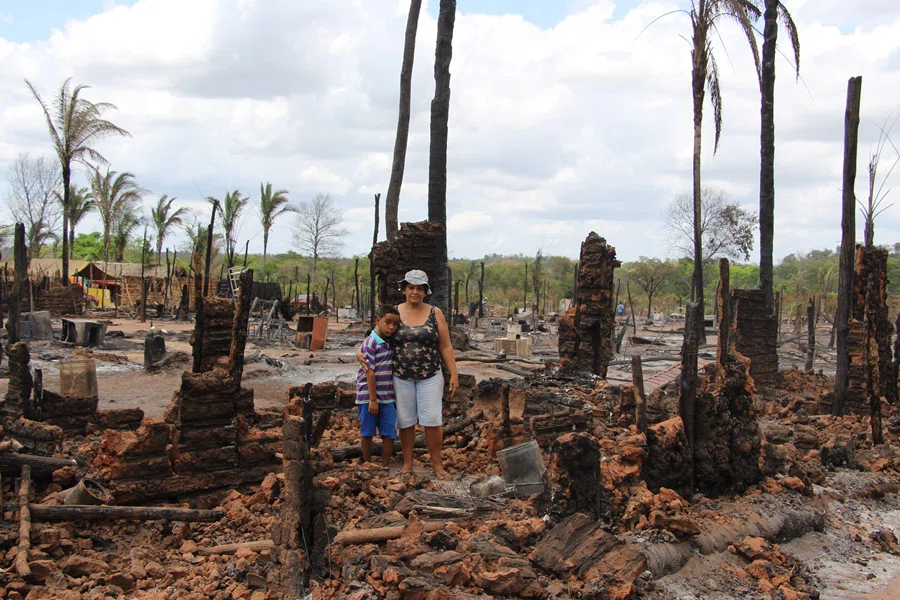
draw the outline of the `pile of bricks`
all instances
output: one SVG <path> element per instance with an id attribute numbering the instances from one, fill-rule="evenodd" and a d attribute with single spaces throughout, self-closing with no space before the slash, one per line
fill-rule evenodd
<path id="1" fill-rule="evenodd" d="M 15 439 L 28 451 L 41 455 L 53 455 L 62 450 L 63 431 L 59 427 L 39 422 L 36 408 L 32 399 L 33 379 L 30 367 L 30 357 L 28 346 L 22 342 L 16 342 L 9 347 L 7 353 L 8 358 L 9 380 L 8 390 L 0 407 L 0 414 L 5 435 Z"/>

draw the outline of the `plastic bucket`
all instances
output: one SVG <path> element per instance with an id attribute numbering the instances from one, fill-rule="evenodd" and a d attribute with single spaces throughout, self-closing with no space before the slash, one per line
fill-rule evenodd
<path id="1" fill-rule="evenodd" d="M 84 398 L 98 396 L 96 369 L 94 359 L 76 359 L 60 363 L 60 395 L 65 396 Z"/>
<path id="2" fill-rule="evenodd" d="M 533 440 L 497 451 L 497 458 L 504 481 L 509 485 L 539 483 L 543 481 L 542 477 L 545 470 L 542 453 L 536 441 Z"/>

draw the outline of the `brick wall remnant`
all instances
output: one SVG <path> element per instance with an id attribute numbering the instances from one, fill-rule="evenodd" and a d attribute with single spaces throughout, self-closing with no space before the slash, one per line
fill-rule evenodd
<path id="1" fill-rule="evenodd" d="M 561 370 L 569 372 L 584 372 L 606 377 L 608 362 L 613 356 L 611 337 L 615 326 L 613 300 L 614 270 L 622 264 L 616 259 L 615 249 L 595 232 L 591 232 L 582 244 L 579 263 L 577 287 L 573 305 L 559 321 L 559 350 Z"/>
<path id="2" fill-rule="evenodd" d="M 749 374 L 757 384 L 771 384 L 776 382 L 778 374 L 777 335 L 777 319 L 766 308 L 763 290 L 751 290 L 733 289 L 731 303 L 732 311 L 731 338 L 737 352 L 751 361 Z"/>
<path id="3" fill-rule="evenodd" d="M 889 320 L 886 294 L 887 280 L 887 250 L 880 248 L 857 245 L 852 308 L 850 315 L 847 351 L 849 356 L 848 379 L 845 403 L 845 410 L 866 414 L 870 412 L 868 398 L 870 377 L 876 394 L 893 403 L 897 397 L 897 381 L 893 365 L 890 340 L 893 333 L 893 326 Z"/>
<path id="4" fill-rule="evenodd" d="M 191 335 L 190 342 L 192 346 L 196 346 L 198 335 L 200 339 L 200 368 L 195 371 L 201 373 L 211 371 L 222 358 L 229 356 L 232 338 L 232 327 L 235 314 L 235 306 L 233 300 L 209 296 L 203 299 L 203 314 L 202 319 L 198 319 L 194 330 Z"/>
<path id="5" fill-rule="evenodd" d="M 80 316 L 84 314 L 84 293 L 83 288 L 79 285 L 64 286 L 55 287 L 35 293 L 35 310 L 44 311 L 49 311 L 53 317 L 66 316 Z"/>
<path id="6" fill-rule="evenodd" d="M 8 390 L 0 406 L 0 418 L 2 422 L 4 435 L 17 440 L 29 452 L 41 455 L 53 455 L 62 450 L 63 431 L 58 427 L 42 423 L 34 419 L 38 416 L 32 398 L 33 379 L 30 367 L 30 354 L 26 343 L 18 342 L 11 345 L 7 350 L 9 370 L 9 381 Z"/>
<path id="7" fill-rule="evenodd" d="M 425 221 L 412 223 L 401 223 L 399 231 L 394 239 L 378 243 L 373 248 L 373 263 L 379 283 L 378 298 L 380 303 L 397 304 L 402 303 L 405 299 L 398 289 L 397 283 L 402 280 L 406 272 L 413 269 L 424 270 L 428 276 L 432 292 L 442 282 L 446 282 L 446 264 L 441 264 L 438 248 L 439 243 L 445 234 L 443 225 Z"/>

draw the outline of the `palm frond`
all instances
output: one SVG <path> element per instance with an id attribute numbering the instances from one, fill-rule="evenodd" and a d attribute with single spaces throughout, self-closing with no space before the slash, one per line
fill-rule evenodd
<path id="1" fill-rule="evenodd" d="M 782 2 L 778 2 L 778 16 L 787 33 L 790 40 L 794 56 L 794 64 L 797 78 L 799 81 L 800 73 L 800 44 L 798 30 L 789 12 Z"/>
<path id="2" fill-rule="evenodd" d="M 717 151 L 721 134 L 722 120 L 722 101 L 719 80 L 718 66 L 712 53 L 708 52 L 709 66 L 707 72 L 707 85 L 713 110 L 713 117 L 715 130 L 714 141 L 714 153 Z"/>

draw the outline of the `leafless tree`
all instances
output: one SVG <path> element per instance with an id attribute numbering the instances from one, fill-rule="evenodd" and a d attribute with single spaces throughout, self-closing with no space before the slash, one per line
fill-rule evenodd
<path id="1" fill-rule="evenodd" d="M 730 200 L 728 193 L 721 189 L 703 186 L 701 196 L 701 218 L 699 230 L 702 243 L 702 257 L 704 264 L 718 257 L 725 257 L 737 260 L 748 260 L 753 247 L 753 235 L 758 221 L 756 214 L 745 210 L 739 203 Z M 694 211 L 692 195 L 684 193 L 676 197 L 670 205 L 667 212 L 667 227 L 670 231 L 670 247 L 685 257 L 694 258 Z"/>
<path id="2" fill-rule="evenodd" d="M 61 175 L 54 162 L 43 156 L 32 157 L 26 153 L 17 156 L 10 168 L 6 201 L 14 220 L 25 225 L 30 258 L 39 257 L 43 246 L 55 237 L 62 217 L 61 205 L 55 199 L 61 188 Z"/>
<path id="3" fill-rule="evenodd" d="M 318 258 L 335 255 L 343 246 L 343 241 L 348 232 L 343 226 L 343 216 L 330 195 L 319 193 L 311 200 L 301 201 L 297 208 L 297 215 L 293 228 L 294 245 L 302 252 L 310 255 L 313 259 L 312 278 L 314 283 L 316 273 Z"/>

